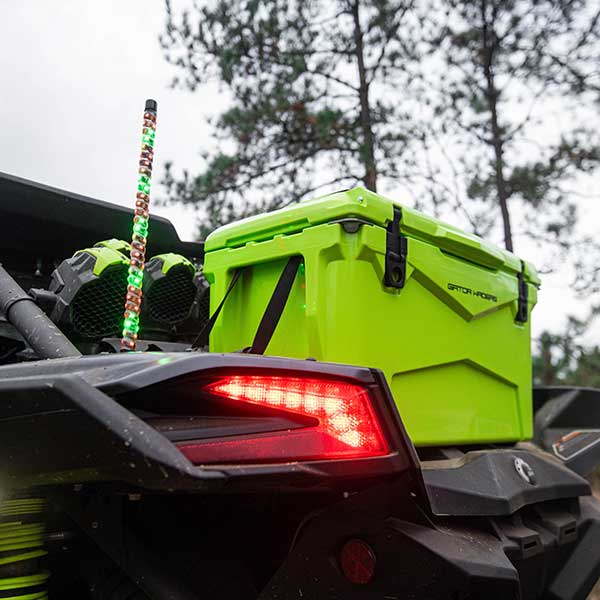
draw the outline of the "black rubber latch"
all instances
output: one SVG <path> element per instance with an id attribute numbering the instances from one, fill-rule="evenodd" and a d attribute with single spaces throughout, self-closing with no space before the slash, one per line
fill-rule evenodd
<path id="1" fill-rule="evenodd" d="M 406 276 L 406 268 L 408 245 L 408 239 L 400 234 L 400 224 L 402 217 L 402 210 L 398 207 L 394 207 L 393 220 L 388 223 L 387 228 L 385 265 L 384 284 L 388 287 L 398 288 L 399 289 L 404 287 Z"/>
<path id="2" fill-rule="evenodd" d="M 517 275 L 518 283 L 518 304 L 517 313 L 515 319 L 516 322 L 525 323 L 528 321 L 529 314 L 528 305 L 528 297 L 529 291 L 527 282 L 525 280 L 525 265 L 523 261 L 521 261 L 521 272 Z"/>

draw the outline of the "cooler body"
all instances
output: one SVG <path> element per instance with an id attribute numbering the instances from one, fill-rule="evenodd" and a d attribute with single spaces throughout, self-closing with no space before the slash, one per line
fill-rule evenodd
<path id="1" fill-rule="evenodd" d="M 204 272 L 211 284 L 211 312 L 221 301 L 237 269 L 242 274 L 226 301 L 209 340 L 212 352 L 229 352 L 249 347 L 282 272 L 290 256 L 301 255 L 302 261 L 277 328 L 267 348 L 266 354 L 376 367 L 384 371 L 398 407 L 413 442 L 418 445 L 465 444 L 512 441 L 532 437 L 530 318 L 539 282 L 533 268 L 513 255 L 472 236 L 358 187 L 217 229 L 207 240 Z"/>

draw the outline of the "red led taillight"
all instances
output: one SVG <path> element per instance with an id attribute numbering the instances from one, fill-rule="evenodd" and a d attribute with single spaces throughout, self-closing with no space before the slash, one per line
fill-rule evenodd
<path id="1" fill-rule="evenodd" d="M 195 443 L 186 443 L 180 446 L 181 451 L 194 463 L 268 462 L 372 457 L 388 454 L 389 448 L 372 406 L 368 392 L 361 385 L 339 380 L 296 377 L 252 375 L 224 375 L 210 382 L 203 390 L 213 396 L 275 409 L 302 416 L 316 418 L 317 424 L 289 430 L 257 434 L 241 438 L 237 436 Z"/>

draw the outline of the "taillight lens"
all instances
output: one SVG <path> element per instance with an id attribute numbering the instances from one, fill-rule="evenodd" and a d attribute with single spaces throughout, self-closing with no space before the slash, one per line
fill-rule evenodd
<path id="1" fill-rule="evenodd" d="M 359 458 L 389 454 L 389 448 L 372 406 L 368 392 L 362 386 L 350 382 L 328 379 L 258 375 L 224 375 L 216 378 L 202 388 L 212 396 L 260 406 L 315 419 L 317 424 L 297 429 L 226 438 L 201 442 L 180 444 L 180 449 L 193 463 L 274 462 L 305 460 Z"/>
<path id="2" fill-rule="evenodd" d="M 345 543 L 340 553 L 339 560 L 342 571 L 346 578 L 351 582 L 358 585 L 363 585 L 368 583 L 372 580 L 375 573 L 376 561 L 376 557 L 372 548 L 365 542 L 359 539 L 352 539 Z"/>

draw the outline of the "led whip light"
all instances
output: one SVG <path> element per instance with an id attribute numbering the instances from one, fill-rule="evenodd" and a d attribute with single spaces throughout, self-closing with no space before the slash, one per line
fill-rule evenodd
<path id="1" fill-rule="evenodd" d="M 135 351 L 139 328 L 139 320 L 142 298 L 142 290 L 149 219 L 149 207 L 156 124 L 157 104 L 155 100 L 148 99 L 145 104 L 142 135 L 142 148 L 139 162 L 137 191 L 133 223 L 133 229 L 129 264 L 127 292 L 125 306 L 121 346 L 121 351 Z"/>

